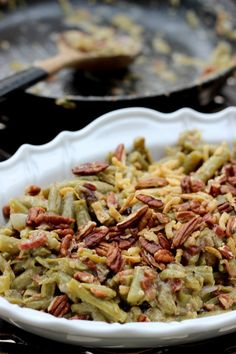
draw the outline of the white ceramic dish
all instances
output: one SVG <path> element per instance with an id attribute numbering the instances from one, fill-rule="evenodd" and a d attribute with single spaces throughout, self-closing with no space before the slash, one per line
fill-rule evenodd
<path id="1" fill-rule="evenodd" d="M 23 194 L 25 186 L 33 183 L 41 185 L 45 185 L 52 181 L 63 179 L 70 175 L 71 167 L 81 162 L 97 160 L 106 156 L 107 152 L 112 150 L 121 142 L 130 147 L 134 138 L 138 136 L 145 136 L 147 143 L 155 157 L 161 156 L 164 146 L 175 143 L 180 132 L 187 129 L 198 128 L 202 133 L 205 140 L 211 142 L 216 142 L 224 140 L 231 141 L 236 138 L 236 108 L 229 108 L 219 113 L 209 115 L 201 114 L 189 109 L 183 109 L 171 114 L 163 114 L 152 110 L 140 108 L 133 108 L 115 111 L 102 116 L 85 128 L 77 132 L 62 132 L 50 143 L 40 146 L 23 145 L 12 158 L 0 164 L 0 184 L 1 188 L 0 201 L 0 207 L 12 197 Z M 236 330 L 236 311 L 210 317 L 167 323 L 148 323 L 110 324 L 98 322 L 82 321 L 71 321 L 64 319 L 59 319 L 47 314 L 37 311 L 18 307 L 0 297 L 0 317 L 30 332 L 59 341 L 86 346 L 118 348 L 143 348 L 172 345 L 189 342 L 221 335 Z"/>

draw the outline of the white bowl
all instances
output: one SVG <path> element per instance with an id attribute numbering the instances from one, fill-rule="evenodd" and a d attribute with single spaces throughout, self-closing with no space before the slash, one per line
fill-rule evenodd
<path id="1" fill-rule="evenodd" d="M 180 132 L 187 129 L 196 128 L 202 132 L 204 140 L 211 142 L 230 141 L 236 139 L 236 108 L 230 108 L 215 114 L 201 114 L 190 109 L 183 109 L 170 114 L 163 114 L 152 110 L 141 108 L 132 108 L 111 112 L 99 118 L 83 129 L 77 132 L 62 132 L 50 143 L 40 146 L 22 145 L 11 159 L 0 163 L 0 183 L 1 189 L 0 206 L 4 205 L 13 196 L 22 195 L 25 187 L 31 183 L 45 185 L 52 181 L 63 179 L 71 175 L 71 168 L 78 163 L 102 159 L 120 143 L 125 143 L 127 147 L 131 146 L 134 138 L 143 135 L 155 158 L 162 155 L 164 147 L 175 143 Z M 0 317 L 13 324 L 33 333 L 62 342 L 86 346 L 118 348 L 146 348 L 179 344 L 205 339 L 235 331 L 236 327 L 236 311 L 207 317 L 167 323 L 145 323 L 111 324 L 93 321 L 71 321 L 54 317 L 48 314 L 11 304 L 4 299 L 0 297 Z"/>

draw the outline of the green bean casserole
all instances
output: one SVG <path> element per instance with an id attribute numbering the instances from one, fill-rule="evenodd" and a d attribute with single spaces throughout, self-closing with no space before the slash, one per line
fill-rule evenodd
<path id="1" fill-rule="evenodd" d="M 125 323 L 130 322 L 173 321 L 215 314 L 225 311 L 236 309 L 236 167 L 235 152 L 225 142 L 216 145 L 203 143 L 199 131 L 193 130 L 181 134 L 176 146 L 167 147 L 165 156 L 160 161 L 154 161 L 142 138 L 137 138 L 128 152 L 123 144 L 119 144 L 114 151 L 109 153 L 106 162 L 91 162 L 80 164 L 72 169 L 73 177 L 65 181 L 57 181 L 46 188 L 33 185 L 27 187 L 22 197 L 12 199 L 2 208 L 6 221 L 0 230 L 0 294 L 10 302 L 72 320 L 90 320 Z"/>

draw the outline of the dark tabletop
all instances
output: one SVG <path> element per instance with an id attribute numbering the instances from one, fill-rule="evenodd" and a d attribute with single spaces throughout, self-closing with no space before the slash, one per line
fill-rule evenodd
<path id="1" fill-rule="evenodd" d="M 40 107 L 35 107 L 35 102 L 28 103 L 28 99 L 24 97 L 20 97 L 0 103 L 0 160 L 5 160 L 13 154 L 21 144 L 26 143 L 39 144 L 48 142 L 57 134 L 62 130 L 76 130 L 81 128 L 98 115 L 97 112 L 90 112 L 89 120 L 86 120 L 86 112 L 76 112 L 72 116 L 70 112 L 67 114 L 73 118 L 65 120 L 66 112 L 56 107 L 54 111 L 50 106 Z M 90 348 L 86 349 L 80 347 L 67 345 L 44 339 L 35 335 L 30 334 L 5 322 L 0 319 L 0 354 L 27 353 L 41 353 L 45 354 L 54 353 L 79 353 L 83 354 L 98 353 L 112 353 L 108 350 L 102 350 Z M 139 353 L 143 352 L 153 354 L 202 353 L 219 353 L 236 354 L 236 333 L 233 333 L 205 341 L 186 345 L 180 345 L 175 347 L 152 349 L 140 351 L 134 350 L 128 352 Z M 236 78 L 230 78 L 222 90 L 208 104 L 203 106 L 193 102 L 186 102 L 184 105 L 202 112 L 210 113 L 219 111 L 230 106 L 236 106 Z M 157 106 L 156 109 L 166 112 L 170 112 L 183 107 L 183 104 L 179 105 L 175 102 L 170 101 L 168 105 L 160 109 Z M 125 353 L 129 351 L 119 351 Z"/>

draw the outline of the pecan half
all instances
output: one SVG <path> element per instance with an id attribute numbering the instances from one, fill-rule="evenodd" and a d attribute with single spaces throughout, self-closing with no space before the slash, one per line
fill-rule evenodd
<path id="1" fill-rule="evenodd" d="M 138 229 L 141 230 L 145 228 L 147 225 L 150 228 L 154 226 L 155 220 L 154 216 L 153 218 L 153 213 L 152 209 L 148 208 L 146 212 L 141 219 L 138 224 Z"/>
<path id="2" fill-rule="evenodd" d="M 74 235 L 74 230 L 71 228 L 67 228 L 69 229 L 57 229 L 53 230 L 58 234 L 58 236 L 62 238 L 69 234 Z"/>
<path id="3" fill-rule="evenodd" d="M 193 192 L 194 193 L 203 190 L 205 186 L 204 182 L 198 179 L 192 178 L 190 176 L 186 176 L 182 178 L 181 182 L 181 186 L 183 193 L 189 193 Z"/>
<path id="4" fill-rule="evenodd" d="M 225 235 L 225 230 L 223 230 L 220 226 L 216 224 L 217 225 L 214 225 L 213 229 L 215 233 L 218 237 L 223 238 Z"/>
<path id="5" fill-rule="evenodd" d="M 182 223 L 186 222 L 190 220 L 197 215 L 192 211 L 178 211 L 180 212 L 176 212 L 175 214 L 177 221 L 180 221 Z"/>
<path id="6" fill-rule="evenodd" d="M 83 238 L 92 233 L 92 232 L 96 226 L 97 225 L 96 222 L 92 221 L 88 221 L 85 225 L 79 227 L 78 231 L 76 236 L 77 236 L 78 240 L 79 239 Z"/>
<path id="7" fill-rule="evenodd" d="M 35 249 L 40 247 L 46 245 L 47 241 L 47 236 L 45 232 L 42 231 L 34 235 L 29 239 L 25 241 L 21 241 L 20 245 L 19 243 L 19 248 L 20 250 L 24 250 Z"/>
<path id="8" fill-rule="evenodd" d="M 103 226 L 99 228 L 97 228 L 90 234 L 84 237 L 83 241 L 84 241 L 86 247 L 93 247 L 100 243 L 105 237 L 107 234 L 109 230 L 107 227 Z"/>
<path id="9" fill-rule="evenodd" d="M 155 268 L 159 268 L 159 264 L 155 261 L 154 257 L 148 252 L 147 253 L 144 249 L 141 251 L 141 255 L 144 262 L 145 263 L 151 267 L 157 269 Z"/>
<path id="10" fill-rule="evenodd" d="M 93 175 L 103 171 L 109 166 L 109 164 L 104 162 L 93 162 L 91 163 L 84 163 L 77 166 L 72 169 L 72 172 L 76 175 Z"/>
<path id="11" fill-rule="evenodd" d="M 152 254 L 153 254 L 159 250 L 160 248 L 161 250 L 161 246 L 152 241 L 147 241 L 144 237 L 140 237 L 139 240 L 141 247 L 147 251 L 148 252 Z"/>
<path id="12" fill-rule="evenodd" d="M 118 240 L 119 244 L 119 248 L 121 249 L 125 249 L 125 250 L 132 246 L 136 241 L 136 238 L 131 236 L 132 237 L 130 237 L 127 239 L 122 239 Z"/>
<path id="13" fill-rule="evenodd" d="M 114 155 L 117 159 L 117 160 L 121 161 L 125 151 L 125 148 L 124 144 L 119 144 L 116 149 L 114 153 Z"/>
<path id="14" fill-rule="evenodd" d="M 40 215 L 45 213 L 45 209 L 44 209 L 40 207 L 33 207 L 29 209 L 28 214 L 28 215 L 26 223 L 29 226 L 33 226 L 37 225 L 37 217 Z"/>
<path id="15" fill-rule="evenodd" d="M 143 202 L 143 203 L 148 205 L 149 207 L 154 208 L 159 208 L 163 206 L 163 204 L 162 200 L 154 198 L 154 197 L 148 195 L 142 194 L 138 194 L 136 195 L 136 199 L 137 199 Z"/>
<path id="16" fill-rule="evenodd" d="M 169 218 L 168 216 L 163 214 L 159 212 L 157 212 L 156 211 L 155 216 L 161 225 L 162 224 L 167 224 L 169 222 Z"/>
<path id="17" fill-rule="evenodd" d="M 141 217 L 145 214 L 149 206 L 145 205 L 143 206 L 135 212 L 131 214 L 124 220 L 118 223 L 117 226 L 118 229 L 124 229 L 132 227 L 132 226 L 138 222 Z"/>
<path id="18" fill-rule="evenodd" d="M 175 259 L 173 254 L 168 250 L 164 249 L 160 249 L 154 254 L 154 258 L 159 264 L 159 262 L 164 263 L 169 263 L 174 262 Z"/>
<path id="19" fill-rule="evenodd" d="M 94 184 L 86 182 L 86 183 L 83 184 L 83 188 L 84 187 L 92 191 L 96 191 L 97 188 L 96 187 Z"/>
<path id="20" fill-rule="evenodd" d="M 192 232 L 196 230 L 196 229 L 200 224 L 202 220 L 202 218 L 198 216 L 197 216 L 181 226 L 180 228 L 176 233 L 173 239 L 172 243 L 172 247 L 176 248 L 182 245 L 186 240 L 192 233 Z"/>
<path id="21" fill-rule="evenodd" d="M 165 178 L 157 177 L 150 177 L 148 178 L 147 178 L 139 180 L 136 186 L 136 189 L 153 188 L 158 187 L 162 187 L 167 185 L 168 183 L 166 179 Z"/>
<path id="22" fill-rule="evenodd" d="M 30 185 L 26 190 L 25 192 L 30 195 L 33 196 L 34 196 L 40 193 L 41 189 L 39 186 L 35 185 Z"/>
<path id="23" fill-rule="evenodd" d="M 160 231 L 157 235 L 159 243 L 163 249 L 165 249 L 170 250 L 171 246 L 169 241 Z"/>
<path id="24" fill-rule="evenodd" d="M 223 213 L 224 212 L 229 212 L 233 210 L 233 207 L 228 203 L 230 202 L 222 202 L 224 203 L 219 203 L 217 206 L 218 210 Z"/>
<path id="25" fill-rule="evenodd" d="M 122 258 L 121 253 L 116 243 L 112 244 L 111 244 L 108 250 L 107 257 L 107 264 L 110 269 L 116 273 L 117 273 L 123 268 L 124 264 L 124 262 Z"/>
<path id="26" fill-rule="evenodd" d="M 96 253 L 100 256 L 107 256 L 108 251 L 110 247 L 110 244 L 105 242 L 100 242 L 98 246 L 97 246 L 95 250 L 96 250 Z"/>
<path id="27" fill-rule="evenodd" d="M 68 296 L 66 295 L 60 295 L 58 296 L 57 296 L 53 299 L 48 308 L 48 312 L 53 315 L 57 317 L 62 317 L 70 311 L 70 305 L 68 301 Z"/>

